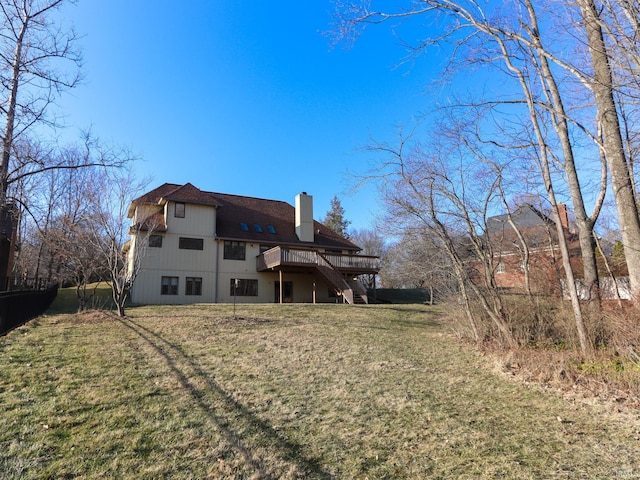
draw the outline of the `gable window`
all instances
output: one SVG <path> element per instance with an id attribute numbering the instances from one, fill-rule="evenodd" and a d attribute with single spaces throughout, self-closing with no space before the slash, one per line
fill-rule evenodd
<path id="1" fill-rule="evenodd" d="M 176 218 L 185 218 L 185 204 L 183 203 L 175 203 L 175 210 L 174 214 Z"/>
<path id="2" fill-rule="evenodd" d="M 153 234 L 149 236 L 148 242 L 148 246 L 154 248 L 161 248 L 162 246 L 163 240 L 163 236 L 161 235 L 153 235 Z"/>
<path id="3" fill-rule="evenodd" d="M 202 277 L 186 277 L 186 282 L 185 295 L 202 295 Z"/>
<path id="4" fill-rule="evenodd" d="M 178 277 L 162 276 L 161 289 L 161 295 L 178 295 L 178 284 L 179 282 Z"/>
<path id="5" fill-rule="evenodd" d="M 186 237 L 179 237 L 179 249 L 199 250 L 203 250 L 203 239 L 194 238 Z"/>
<path id="6" fill-rule="evenodd" d="M 245 242 L 229 241 L 225 241 L 224 246 L 224 259 L 239 260 L 245 260 L 246 256 L 246 246 Z"/>
<path id="7" fill-rule="evenodd" d="M 258 296 L 258 281 L 257 279 L 230 279 L 230 295 L 243 296 Z M 237 288 L 236 285 L 236 280 L 237 280 Z"/>

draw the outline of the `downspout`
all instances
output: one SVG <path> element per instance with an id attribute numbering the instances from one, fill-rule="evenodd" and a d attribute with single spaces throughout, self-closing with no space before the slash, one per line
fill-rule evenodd
<path id="1" fill-rule="evenodd" d="M 214 225 L 213 237 L 216 245 L 215 248 L 215 271 L 214 278 L 214 303 L 218 303 L 218 295 L 219 291 L 218 287 L 219 281 L 219 248 L 220 242 L 217 236 L 217 209 L 218 208 L 214 207 L 214 220 L 213 227 Z"/>
<path id="2" fill-rule="evenodd" d="M 214 240 L 216 244 L 215 251 L 215 277 L 214 284 L 215 282 L 214 291 L 214 303 L 218 303 L 218 294 L 219 272 L 219 247 L 220 243 L 218 239 L 214 235 Z"/>

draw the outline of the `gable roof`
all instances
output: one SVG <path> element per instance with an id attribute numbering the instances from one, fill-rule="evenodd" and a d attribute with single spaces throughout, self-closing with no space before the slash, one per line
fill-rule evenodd
<path id="1" fill-rule="evenodd" d="M 217 202 L 213 198 L 210 193 L 201 191 L 189 183 L 182 185 L 166 183 L 133 200 L 129 212 L 129 216 L 133 216 L 133 210 L 135 206 L 143 204 L 149 204 L 160 205 L 168 201 L 197 204 L 212 206 L 218 206 Z"/>
<path id="2" fill-rule="evenodd" d="M 529 204 L 523 204 L 511 213 L 511 217 L 516 226 L 525 229 L 533 227 L 546 226 L 551 226 L 556 225 L 554 221 L 536 208 Z M 488 218 L 487 221 L 487 229 L 489 234 L 501 233 L 506 228 L 511 229 L 509 222 L 509 214 L 504 214 Z"/>
<path id="3" fill-rule="evenodd" d="M 220 205 L 213 197 L 210 193 L 202 191 L 192 185 L 192 184 L 188 183 L 177 188 L 169 193 L 163 196 L 162 200 L 169 201 L 203 205 L 216 207 Z"/>
<path id="4" fill-rule="evenodd" d="M 136 204 L 159 204 L 169 201 L 211 206 L 217 209 L 216 220 L 216 236 L 221 239 L 254 242 L 269 245 L 297 245 L 356 251 L 362 250 L 358 246 L 334 232 L 323 224 L 314 220 L 314 242 L 301 242 L 295 232 L 295 207 L 283 201 L 265 199 L 236 195 L 202 191 L 190 184 L 180 185 L 166 183 L 134 200 L 130 209 L 131 217 Z M 258 224 L 260 232 L 256 228 Z"/>

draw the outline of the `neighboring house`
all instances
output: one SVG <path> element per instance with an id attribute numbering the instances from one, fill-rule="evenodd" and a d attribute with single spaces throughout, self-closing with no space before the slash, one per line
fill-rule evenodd
<path id="1" fill-rule="evenodd" d="M 529 275 L 532 290 L 540 292 L 560 292 L 562 263 L 558 242 L 556 226 L 553 220 L 530 204 L 523 204 L 511 213 L 511 219 L 524 238 L 529 250 Z M 516 231 L 510 221 L 508 214 L 491 217 L 487 220 L 487 235 L 492 249 L 495 267 L 495 278 L 498 287 L 521 289 L 525 287 L 525 255 Z M 581 261 L 578 238 L 574 231 L 570 229 L 566 207 L 559 205 L 564 235 L 568 242 L 573 267 L 578 267 Z M 574 271 L 581 271 L 580 267 Z"/>
<path id="2" fill-rule="evenodd" d="M 165 184 L 134 200 L 127 215 L 132 219 L 128 255 L 130 272 L 138 260 L 140 265 L 131 294 L 131 302 L 144 304 L 220 303 L 327 302 L 367 303 L 366 293 L 355 279 L 358 275 L 378 273 L 378 257 L 358 255 L 360 248 L 313 219 L 312 197 L 303 192 L 295 197 L 295 208 L 286 202 L 202 191 L 188 183 L 184 185 Z"/>

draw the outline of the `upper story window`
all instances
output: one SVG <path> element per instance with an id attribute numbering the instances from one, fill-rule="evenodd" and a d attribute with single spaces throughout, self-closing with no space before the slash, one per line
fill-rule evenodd
<path id="1" fill-rule="evenodd" d="M 245 242 L 229 241 L 225 241 L 224 246 L 224 259 L 239 260 L 246 260 L 246 246 Z"/>
<path id="2" fill-rule="evenodd" d="M 161 235 L 157 235 L 153 234 L 149 236 L 148 243 L 149 247 L 157 248 L 161 248 L 162 246 L 163 240 L 163 236 Z"/>
<path id="3" fill-rule="evenodd" d="M 186 208 L 184 203 L 175 203 L 175 217 L 180 218 L 185 218 L 185 208 Z"/>
<path id="4" fill-rule="evenodd" d="M 274 234 L 276 233 L 275 227 L 271 225 L 267 225 L 267 229 L 269 233 Z"/>
<path id="5" fill-rule="evenodd" d="M 179 249 L 202 250 L 203 250 L 203 239 L 186 237 L 179 237 Z"/>
<path id="6" fill-rule="evenodd" d="M 269 250 L 274 247 L 271 245 L 266 245 L 260 244 L 259 249 L 259 253 L 262 254 L 268 250 Z"/>

